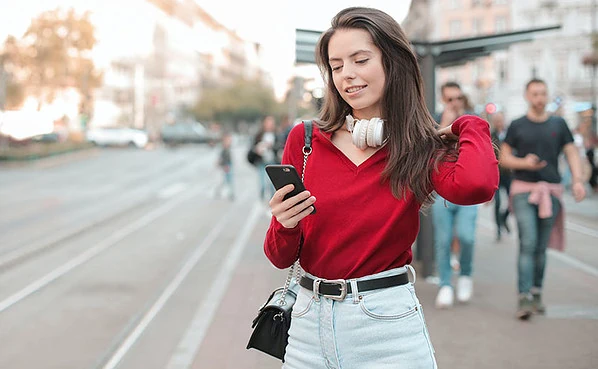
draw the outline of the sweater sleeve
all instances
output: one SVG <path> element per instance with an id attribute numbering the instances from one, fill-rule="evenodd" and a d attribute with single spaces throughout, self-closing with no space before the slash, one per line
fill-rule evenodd
<path id="1" fill-rule="evenodd" d="M 301 223 L 294 228 L 286 228 L 273 217 L 266 233 L 264 244 L 264 251 L 266 256 L 275 267 L 282 269 L 289 267 L 295 262 L 300 244 L 302 234 L 301 227 Z M 292 164 L 301 174 L 303 159 L 302 151 L 304 136 L 304 132 L 303 123 L 294 127 L 289 134 L 283 151 L 282 164 Z"/>
<path id="2" fill-rule="evenodd" d="M 460 205 L 471 205 L 485 202 L 491 200 L 498 186 L 498 163 L 492 145 L 488 123 L 480 118 L 472 115 L 466 115 L 457 119 L 452 126 L 452 132 L 459 136 L 458 157 L 456 161 L 445 160 L 438 163 L 438 170 L 433 170 L 432 181 L 434 188 L 438 194 L 450 202 Z"/>

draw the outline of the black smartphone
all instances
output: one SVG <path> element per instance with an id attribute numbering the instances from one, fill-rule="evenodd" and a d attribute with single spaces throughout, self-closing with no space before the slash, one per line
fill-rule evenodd
<path id="1" fill-rule="evenodd" d="M 277 190 L 289 184 L 294 184 L 294 189 L 284 197 L 284 201 L 285 200 L 298 194 L 306 190 L 303 183 L 294 166 L 290 165 L 267 165 L 265 169 L 272 183 Z M 314 209 L 312 214 L 316 212 L 315 205 L 312 205 Z"/>

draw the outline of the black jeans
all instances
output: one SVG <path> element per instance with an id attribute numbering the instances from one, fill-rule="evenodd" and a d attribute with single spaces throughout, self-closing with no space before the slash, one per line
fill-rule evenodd
<path id="1" fill-rule="evenodd" d="M 591 167 L 591 175 L 589 181 L 590 186 L 595 190 L 598 185 L 598 168 L 596 167 L 594 154 L 594 150 L 593 148 L 586 150 L 586 155 Z"/>

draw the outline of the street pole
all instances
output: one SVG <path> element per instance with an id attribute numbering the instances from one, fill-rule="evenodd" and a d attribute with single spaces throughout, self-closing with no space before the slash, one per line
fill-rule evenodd
<path id="1" fill-rule="evenodd" d="M 434 275 L 435 265 L 434 240 L 434 232 L 431 214 L 431 208 L 425 213 L 420 212 L 420 229 L 416 241 L 416 259 L 421 261 L 422 265 L 422 273 L 423 277 L 428 277 Z M 435 109 L 435 66 L 434 55 L 428 46 L 426 50 L 418 50 L 418 53 L 423 56 L 420 62 L 420 66 L 425 87 L 425 97 L 428 110 L 434 115 Z"/>
<path id="2" fill-rule="evenodd" d="M 7 96 L 7 79 L 3 64 L 4 63 L 0 62 L 0 111 L 3 111 L 5 108 Z"/>

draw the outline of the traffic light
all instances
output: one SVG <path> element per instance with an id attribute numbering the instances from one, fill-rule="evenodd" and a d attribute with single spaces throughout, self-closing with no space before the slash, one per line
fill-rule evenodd
<path id="1" fill-rule="evenodd" d="M 485 110 L 487 114 L 493 114 L 497 112 L 497 108 L 496 104 L 489 102 L 491 103 L 487 103 L 485 107 Z"/>

